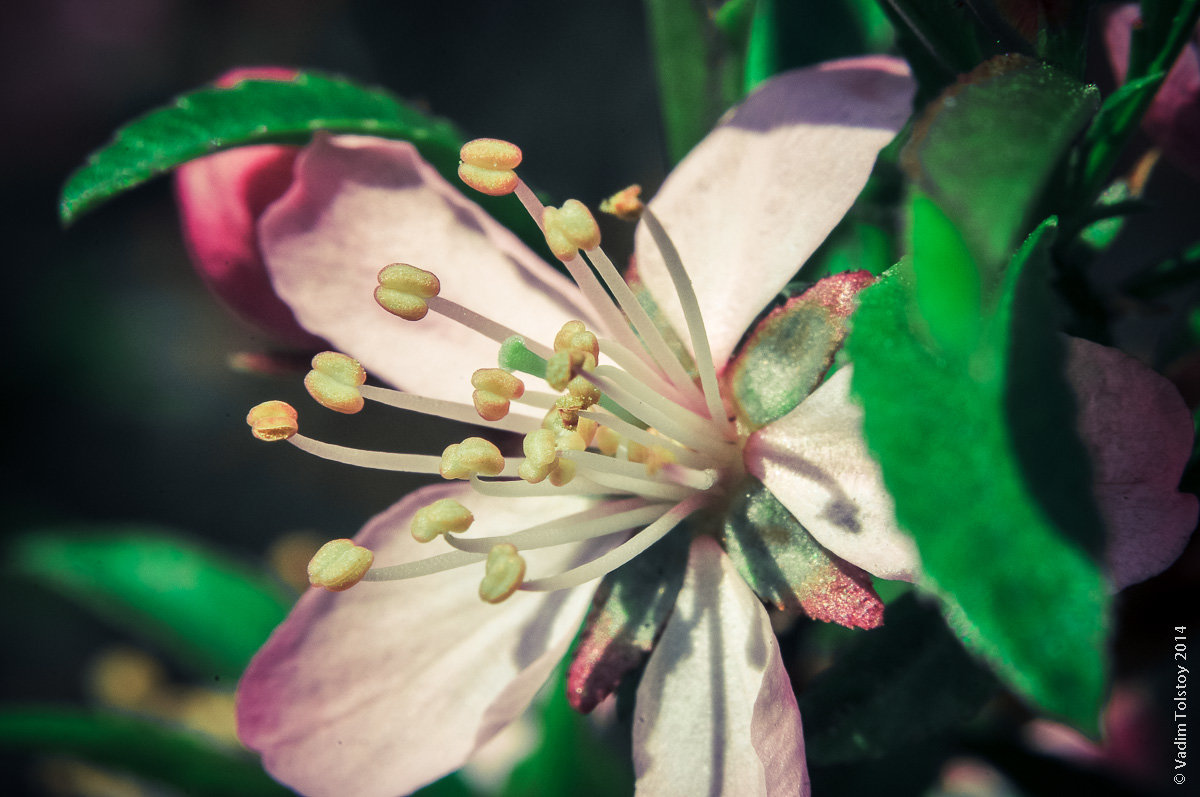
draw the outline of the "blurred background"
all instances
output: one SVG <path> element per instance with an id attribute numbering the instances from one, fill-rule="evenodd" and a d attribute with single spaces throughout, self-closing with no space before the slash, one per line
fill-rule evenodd
<path id="1" fill-rule="evenodd" d="M 0 31 L 5 123 L 0 129 L 3 240 L 9 245 L 10 310 L 2 315 L 11 346 L 2 375 L 9 405 L 3 480 L 3 545 L 19 545 L 25 571 L 62 555 L 85 582 L 92 568 L 121 566 L 121 561 L 38 549 L 64 534 L 163 533 L 262 574 L 282 607 L 315 544 L 348 535 L 421 481 L 403 476 L 354 470 L 259 444 L 242 421 L 248 407 L 272 397 L 306 405 L 299 375 L 265 376 L 231 368 L 231 355 L 269 351 L 272 344 L 217 305 L 191 268 L 181 241 L 169 180 L 161 179 L 117 199 L 65 230 L 58 224 L 57 195 L 67 176 L 122 123 L 237 66 L 278 65 L 324 69 L 382 86 L 458 124 L 465 133 L 513 139 L 525 150 L 524 177 L 556 197 L 575 196 L 590 204 L 635 181 L 651 196 L 667 169 L 642 5 L 635 0 L 588 4 L 548 0 L 412 3 L 383 0 L 237 0 L 45 0 L 7 5 Z M 10 572 L 0 583 L 0 702 L 108 707 L 156 716 L 230 742 L 232 674 L 218 666 L 186 661 L 60 583 Z M 0 794 L 77 795 L 171 793 L 81 767 L 71 757 L 24 750 L 8 737 L 0 747 Z M 1187 558 L 1157 582 L 1131 590 L 1122 601 L 1126 644 L 1118 667 L 1135 672 L 1157 661 L 1166 626 L 1193 597 L 1198 571 L 1194 544 Z M 314 435 L 352 445 L 426 451 L 450 433 L 433 425 L 420 440 L 393 410 L 351 425 L 312 412 Z M 1119 247 L 1171 249 L 1170 231 L 1197 217 L 1195 182 L 1164 169 L 1151 188 L 1167 199 L 1168 216 L 1157 215 Z M 1052 775 L 1017 787 L 963 767 L 961 783 L 990 785 L 988 793 L 1049 793 L 1079 774 L 1016 745 L 991 748 L 991 756 L 1017 771 L 1035 764 Z M 912 794 L 926 790 L 958 741 L 919 759 Z M 826 794 L 871 793 L 867 780 L 854 787 L 846 774 L 813 775 Z M 1155 793 L 1131 780 L 1095 774 L 1082 782 L 1127 793 Z M 610 230 L 616 252 L 628 251 L 628 227 Z M 816 34 L 811 61 L 845 53 L 822 52 Z M 1111 278 L 1120 278 L 1118 247 Z M 909 793 L 902 777 L 892 793 Z M 1161 737 L 1165 723 L 1146 732 Z"/>

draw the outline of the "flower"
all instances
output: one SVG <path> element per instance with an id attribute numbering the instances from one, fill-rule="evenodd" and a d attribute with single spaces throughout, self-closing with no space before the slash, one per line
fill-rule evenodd
<path id="1" fill-rule="evenodd" d="M 569 698 L 585 710 L 612 692 L 623 675 L 644 663 L 634 720 L 634 759 L 640 788 L 648 792 L 809 793 L 800 716 L 762 601 L 859 628 L 879 624 L 883 608 L 864 573 L 911 580 L 920 568 L 911 540 L 896 527 L 890 499 L 861 438 L 861 412 L 848 397 L 850 365 L 827 377 L 859 291 L 874 279 L 862 272 L 828 278 L 755 324 L 757 318 L 853 203 L 881 149 L 907 119 L 913 86 L 902 63 L 874 57 L 835 62 L 778 76 L 752 95 L 681 163 L 643 213 L 636 241 L 637 280 L 624 282 L 601 251 L 595 222 L 578 202 L 546 210 L 514 175 L 520 152 L 505 142 L 482 140 L 466 146 L 461 174 L 468 184 L 497 193 L 516 190 L 579 285 L 574 287 L 447 183 L 406 144 L 359 137 L 319 137 L 297 157 L 292 185 L 258 219 L 257 242 L 275 290 L 304 329 L 358 358 L 327 352 L 315 358 L 306 385 L 322 405 L 352 414 L 368 399 L 522 434 L 525 457 L 514 462 L 487 438 L 469 437 L 436 457 L 355 451 L 300 436 L 296 411 L 277 401 L 255 407 L 248 420 L 262 439 L 283 439 L 320 456 L 364 466 L 442 474 L 451 481 L 416 491 L 371 521 L 352 541 L 334 541 L 313 560 L 309 577 L 332 591 L 310 590 L 253 661 L 239 686 L 239 733 L 277 778 L 307 794 L 387 795 L 410 791 L 451 771 L 523 711 L 587 619 L 568 673 Z M 1156 464 L 1141 499 L 1175 496 L 1169 470 Z M 510 371 L 544 377 L 557 393 L 534 393 Z M 411 393 L 365 385 L 367 371 Z M 577 253 L 581 248 L 604 280 L 613 300 Z M 1085 368 L 1075 386 L 1086 396 L 1092 372 Z M 1154 433 L 1179 433 L 1173 415 Z M 475 406 L 460 402 L 471 382 Z"/>

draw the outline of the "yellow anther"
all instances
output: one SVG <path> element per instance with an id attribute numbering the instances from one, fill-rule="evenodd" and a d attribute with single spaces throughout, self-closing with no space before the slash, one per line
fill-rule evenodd
<path id="1" fill-rule="evenodd" d="M 637 221 L 641 217 L 644 205 L 640 198 L 641 186 L 635 184 L 623 189 L 602 201 L 599 207 L 600 211 L 617 217 L 626 221 Z"/>
<path id="2" fill-rule="evenodd" d="M 348 539 L 338 539 L 326 543 L 319 549 L 310 562 L 307 569 L 310 584 L 335 592 L 346 590 L 358 583 L 371 567 L 374 557 L 372 552 Z"/>
<path id="3" fill-rule="evenodd" d="M 476 475 L 497 476 L 504 468 L 504 459 L 497 447 L 485 439 L 477 437 L 470 437 L 457 444 L 452 444 L 444 450 L 441 458 L 440 473 L 445 479 L 468 479 Z"/>
<path id="4" fill-rule="evenodd" d="M 312 359 L 312 370 L 306 376 L 304 380 L 305 387 L 313 398 L 324 407 L 341 413 L 350 414 L 359 412 L 364 407 L 364 400 L 358 388 L 366 381 L 366 374 L 360 363 L 346 355 L 336 352 L 321 352 Z"/>
<path id="5" fill-rule="evenodd" d="M 246 420 L 256 438 L 270 442 L 287 439 L 298 432 L 298 418 L 296 410 L 284 401 L 272 400 L 257 405 L 249 411 Z"/>
<path id="6" fill-rule="evenodd" d="M 579 403 L 579 409 L 587 409 L 599 402 L 602 396 L 600 389 L 590 381 L 581 376 L 576 376 L 570 380 L 566 387 L 569 396 Z"/>
<path id="7" fill-rule="evenodd" d="M 526 563 L 512 544 L 502 543 L 492 547 L 485 564 L 485 575 L 480 585 L 479 592 L 480 598 L 486 602 L 494 604 L 500 603 L 512 595 L 519 587 L 523 581 L 526 569 Z"/>
<path id="8" fill-rule="evenodd" d="M 522 151 L 515 145 L 504 140 L 481 138 L 469 142 L 461 148 L 458 175 L 465 184 L 487 195 L 500 196 L 512 193 L 518 184 L 518 178 L 513 170 L 522 162 Z"/>
<path id="9" fill-rule="evenodd" d="M 440 282 L 435 274 L 405 263 L 394 263 L 386 266 L 380 271 L 377 278 L 380 285 L 374 291 L 375 301 L 388 312 L 410 321 L 418 321 L 425 317 L 428 311 L 427 299 L 438 295 L 440 291 Z"/>
<path id="10" fill-rule="evenodd" d="M 599 426 L 594 437 L 594 442 L 599 451 L 608 456 L 615 456 L 619 448 L 622 439 L 620 435 L 609 427 Z"/>
<path id="11" fill-rule="evenodd" d="M 651 476 L 656 475 L 664 465 L 677 463 L 677 459 L 670 451 L 660 446 L 646 446 L 631 440 L 627 443 L 628 459 L 633 462 L 645 463 L 647 474 Z"/>
<path id="12" fill-rule="evenodd" d="M 553 254 L 560 260 L 567 261 L 575 257 L 578 249 L 590 250 L 600 246 L 600 230 L 591 213 L 584 204 L 571 198 L 565 202 L 561 208 L 546 207 L 543 217 L 543 224 L 547 243 Z"/>
<path id="13" fill-rule="evenodd" d="M 420 543 L 430 542 L 442 534 L 450 532 L 460 533 L 469 529 L 474 519 L 473 514 L 460 503 L 452 499 L 440 499 L 420 509 L 414 514 L 410 529 L 412 536 Z"/>
<path id="14" fill-rule="evenodd" d="M 565 323 L 556 335 L 554 340 L 553 347 L 556 352 L 563 351 L 579 351 L 591 355 L 591 365 L 586 370 L 593 368 L 599 356 L 599 345 L 598 340 L 594 333 L 588 331 L 583 321 L 573 320 Z"/>
<path id="15" fill-rule="evenodd" d="M 568 450 L 583 451 L 587 446 L 585 439 L 577 431 L 542 428 L 527 434 L 523 443 L 525 459 L 518 468 L 518 476 L 531 484 L 539 483 L 548 478 L 554 486 L 561 486 L 571 481 L 574 477 L 576 468 L 575 463 L 558 457 L 559 452 Z"/>
<path id="16" fill-rule="evenodd" d="M 561 458 L 557 458 L 549 473 L 549 480 L 553 486 L 562 486 L 570 482 L 575 477 L 577 467 L 574 461 Z M 558 451 L 582 451 L 586 449 L 587 444 L 579 433 L 570 431 L 559 433 L 556 437 L 555 445 Z"/>
<path id="17" fill-rule="evenodd" d="M 590 371 L 595 367 L 596 361 L 589 352 L 578 350 L 566 350 L 556 352 L 547 359 L 545 380 L 550 387 L 557 391 L 565 390 L 572 379 L 576 377 L 581 371 Z"/>
<path id="18" fill-rule="evenodd" d="M 473 396 L 474 406 L 481 417 L 488 421 L 497 421 L 508 415 L 511 400 L 521 398 L 525 389 L 522 381 L 507 371 L 497 368 L 475 370 L 470 382 L 475 389 Z"/>
<path id="19" fill-rule="evenodd" d="M 597 423 L 589 419 L 578 417 L 578 410 L 564 409 L 556 406 L 548 411 L 542 422 L 542 428 L 556 432 L 577 432 L 586 444 L 590 445 L 599 427 Z"/>

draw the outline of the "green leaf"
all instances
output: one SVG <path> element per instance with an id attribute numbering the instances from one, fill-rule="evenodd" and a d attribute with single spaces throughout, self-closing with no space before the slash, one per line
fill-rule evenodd
<path id="1" fill-rule="evenodd" d="M 978 345 L 967 352 L 929 346 L 910 320 L 915 299 L 911 276 L 905 270 L 864 292 L 846 348 L 855 366 L 853 388 L 863 403 L 865 436 L 880 465 L 901 525 L 913 535 L 921 556 L 924 588 L 941 596 L 960 635 L 1013 689 L 1046 711 L 1095 732 L 1106 683 L 1105 651 L 1110 598 L 1092 553 L 1100 547 L 1101 524 L 1092 499 L 1088 464 L 1074 430 L 1073 401 L 1061 369 L 1061 343 L 1054 328 L 1047 286 L 1054 224 L 1043 225 L 1013 260 L 995 313 L 986 318 Z"/>
<path id="2" fill-rule="evenodd" d="M 940 96 L 923 114 L 902 157 L 902 164 L 923 192 L 932 198 L 961 232 L 983 274 L 984 300 L 999 281 L 996 275 L 1042 211 L 1044 188 L 1078 133 L 1097 110 L 1098 96 L 1094 87 L 1082 85 L 1060 70 L 1020 56 L 1004 56 L 989 60 Z"/>
<path id="3" fill-rule="evenodd" d="M 709 13 L 706 4 L 688 0 L 645 0 L 653 54 L 655 59 L 668 155 L 672 163 L 676 163 L 708 133 L 723 112 L 742 98 L 745 67 L 745 57 L 749 36 L 748 3 L 743 0 L 728 0 L 715 15 Z"/>
<path id="4" fill-rule="evenodd" d="M 81 531 L 48 528 L 18 538 L 11 548 L 9 572 L 36 582 L 79 602 L 117 626 L 150 639 L 198 675 L 233 684 L 251 657 L 290 609 L 290 601 L 273 582 L 191 541 L 166 531 L 141 528 L 118 528 Z"/>
<path id="5" fill-rule="evenodd" d="M 10 707 L 0 710 L 0 749 L 70 756 L 176 787 L 183 793 L 197 797 L 281 797 L 292 793 L 263 772 L 257 760 L 238 750 L 218 746 L 195 734 L 168 728 L 157 722 L 120 714 L 48 706 L 36 707 Z"/>
<path id="6" fill-rule="evenodd" d="M 460 185 L 456 175 L 459 149 L 466 139 L 449 122 L 426 115 L 381 89 L 367 89 L 345 80 L 313 72 L 302 72 L 292 81 L 247 80 L 227 88 L 205 88 L 182 95 L 170 105 L 150 112 L 120 129 L 111 142 L 90 156 L 85 165 L 70 175 L 60 200 L 60 217 L 66 225 L 119 194 L 167 172 L 192 159 L 234 147 L 266 143 L 305 144 L 316 131 L 369 135 L 411 141 L 422 156 L 455 186 Z M 514 196 L 491 198 L 473 192 L 470 197 L 541 252 L 545 242 Z"/>
<path id="7" fill-rule="evenodd" d="M 833 665 L 810 683 L 798 700 L 805 725 L 805 747 L 811 764 L 820 766 L 880 757 L 896 748 L 916 744 L 940 732 L 956 726 L 974 716 L 996 690 L 996 680 L 964 651 L 937 611 L 910 593 L 887 606 L 882 627 L 857 636 L 849 648 L 841 652 Z"/>
<path id="8" fill-rule="evenodd" d="M 783 0 L 756 0 L 746 56 L 745 85 L 747 93 L 765 80 L 782 71 L 855 55 L 889 51 L 893 43 L 893 29 L 875 0 L 845 0 L 835 3 L 802 3 Z"/>
<path id="9" fill-rule="evenodd" d="M 1105 184 L 1122 151 L 1133 135 L 1178 56 L 1189 40 L 1200 16 L 1200 0 L 1145 0 L 1141 5 L 1142 24 L 1131 31 L 1131 44 L 1125 84 L 1106 99 L 1103 110 L 1088 130 L 1082 146 L 1083 153 L 1074 181 L 1074 201 L 1085 208 Z"/>
<path id="10" fill-rule="evenodd" d="M 67 224 L 110 198 L 190 160 L 228 148 L 260 143 L 304 143 L 317 130 L 374 135 L 414 141 L 423 156 L 445 174 L 456 169 L 460 137 L 449 123 L 424 116 L 388 94 L 315 73 L 301 73 L 292 81 L 245 80 L 230 88 L 205 88 L 181 96 L 169 106 L 155 110 L 119 129 L 112 142 L 91 155 L 84 166 L 69 177 L 60 202 L 61 219 Z"/>
<path id="11" fill-rule="evenodd" d="M 982 299 L 982 284 L 979 269 L 959 231 L 932 200 L 916 192 L 910 201 L 911 230 L 910 235 L 911 257 L 916 305 L 932 336 L 942 347 L 964 351 L 974 349 L 981 331 Z"/>

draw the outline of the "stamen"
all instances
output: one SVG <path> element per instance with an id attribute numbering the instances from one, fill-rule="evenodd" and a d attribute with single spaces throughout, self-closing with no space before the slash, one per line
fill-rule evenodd
<path id="1" fill-rule="evenodd" d="M 440 462 L 439 472 L 445 479 L 468 479 L 476 475 L 497 476 L 504 472 L 505 462 L 498 448 L 492 443 L 480 437 L 470 437 L 459 443 L 448 446 L 443 452 Z"/>
<path id="2" fill-rule="evenodd" d="M 601 276 L 621 308 L 637 331 L 641 344 L 635 351 L 644 348 L 669 381 L 686 394 L 701 400 L 702 394 L 655 324 L 614 265 L 602 249 L 596 248 L 586 252 L 588 258 Z"/>
<path id="3" fill-rule="evenodd" d="M 568 272 L 603 323 L 604 328 L 611 334 L 618 337 L 623 344 L 630 348 L 636 348 L 638 344 L 627 321 L 611 299 L 585 261 L 576 254 L 563 262 Z M 546 208 L 523 181 L 519 181 L 514 192 L 545 235 L 546 231 L 544 220 Z"/>
<path id="4" fill-rule="evenodd" d="M 317 354 L 311 361 L 312 369 L 305 377 L 304 384 L 310 395 L 324 407 L 345 414 L 355 414 L 363 409 L 364 401 L 360 388 L 366 380 L 366 373 L 360 363 L 346 355 L 336 352 L 328 351 Z"/>
<path id="5" fill-rule="evenodd" d="M 548 246 L 558 259 L 564 261 L 577 257 L 578 250 L 595 248 L 600 242 L 600 233 L 599 228 L 592 214 L 584 204 L 574 199 L 568 199 L 561 208 L 547 207 L 543 210 L 542 224 Z"/>
<path id="6" fill-rule="evenodd" d="M 644 208 L 644 203 L 640 200 L 641 185 L 633 184 L 607 198 L 601 202 L 599 208 L 601 212 L 613 215 L 625 221 L 635 221 L 639 219 Z"/>
<path id="7" fill-rule="evenodd" d="M 595 382 L 607 396 L 634 417 L 688 447 L 709 452 L 723 457 L 729 447 L 723 439 L 713 439 L 713 430 L 708 426 L 708 422 L 678 411 L 677 405 L 659 406 L 658 399 L 652 404 L 626 390 L 602 374 L 593 372 L 582 374 L 588 379 Z"/>
<path id="8" fill-rule="evenodd" d="M 472 397 L 475 408 L 484 420 L 496 422 L 508 415 L 511 400 L 520 398 L 525 388 L 521 380 L 504 370 L 497 368 L 477 369 L 472 376 L 471 383 L 475 390 Z"/>
<path id="9" fill-rule="evenodd" d="M 676 484 L 648 478 L 644 475 L 632 476 L 608 472 L 597 469 L 589 469 L 585 475 L 588 480 L 600 486 L 598 491 L 619 492 L 642 496 L 646 498 L 667 501 L 679 501 L 697 492 L 693 489 Z"/>
<path id="10" fill-rule="evenodd" d="M 508 544 L 500 544 L 493 547 L 487 556 L 485 576 L 479 587 L 479 597 L 486 602 L 496 604 L 505 600 L 513 594 L 521 584 L 526 571 L 525 559 L 519 555 L 515 546 Z"/>
<path id="11" fill-rule="evenodd" d="M 436 456 L 373 451 L 368 451 L 322 442 L 296 433 L 287 440 L 299 449 L 324 459 L 371 469 L 436 475 L 440 474 L 441 458 Z"/>
<path id="12" fill-rule="evenodd" d="M 665 446 L 680 463 L 701 470 L 710 467 L 713 463 L 711 458 L 682 446 L 669 438 L 657 436 L 651 432 L 638 427 L 610 414 L 596 411 L 580 411 L 580 418 L 592 420 L 600 424 L 601 432 L 608 429 L 614 436 L 618 433 L 631 440 L 647 446 L 658 445 Z M 603 453 L 612 456 L 616 449 L 616 445 L 612 445 L 612 451 L 606 450 L 605 443 L 600 442 L 600 434 L 597 434 L 598 445 Z M 619 444 L 619 435 L 615 443 Z"/>
<path id="13" fill-rule="evenodd" d="M 699 389 L 690 381 L 691 390 L 682 391 L 651 366 L 641 354 L 630 350 L 610 339 L 601 339 L 598 346 L 613 363 L 647 386 L 681 406 L 690 407 L 692 402 L 702 402 L 703 398 Z"/>
<path id="14" fill-rule="evenodd" d="M 530 351 L 545 359 L 551 356 L 553 352 L 545 346 L 525 336 L 506 326 L 485 317 L 453 301 L 440 296 L 428 298 L 428 308 L 501 344 L 514 337 L 519 338 Z"/>
<path id="15" fill-rule="evenodd" d="M 308 563 L 307 572 L 310 584 L 334 592 L 344 591 L 358 583 L 368 571 L 374 559 L 374 554 L 365 547 L 357 546 L 351 539 L 338 539 L 325 543 Z"/>
<path id="16" fill-rule="evenodd" d="M 646 207 L 642 219 L 660 251 L 677 293 L 691 340 L 696 363 L 710 416 L 727 438 L 732 438 L 734 433 L 721 399 L 711 349 L 694 289 L 676 248 L 652 211 Z"/>
<path id="17" fill-rule="evenodd" d="M 473 514 L 459 502 L 452 499 L 440 499 L 418 510 L 414 515 L 410 527 L 410 531 L 414 539 L 423 543 L 431 542 L 439 536 L 450 532 L 461 533 L 469 529 L 474 520 Z"/>
<path id="18" fill-rule="evenodd" d="M 403 263 L 394 263 L 386 266 L 377 274 L 379 285 L 375 290 L 374 295 L 377 303 L 389 312 L 409 321 L 418 321 L 424 318 L 428 311 L 428 299 L 435 297 L 440 291 L 440 282 L 434 273 Z"/>
<path id="19" fill-rule="evenodd" d="M 398 408 L 476 425 L 483 425 L 474 405 L 430 398 L 385 388 L 364 385 L 359 389 L 364 397 L 376 402 Z M 497 428 L 523 434 L 538 426 L 538 421 L 533 418 L 511 415 L 499 420 L 490 422 L 489 428 Z"/>
<path id="20" fill-rule="evenodd" d="M 640 497 L 616 502 L 609 502 L 598 507 L 531 527 L 508 535 L 479 538 L 468 538 L 446 535 L 445 540 L 456 549 L 473 552 L 487 552 L 494 544 L 507 543 L 516 546 L 523 550 L 531 550 L 588 540 L 620 532 L 652 522 L 659 517 L 669 508 L 669 504 L 646 504 Z"/>
<path id="21" fill-rule="evenodd" d="M 503 140 L 482 138 L 467 142 L 460 150 L 461 161 L 458 168 L 458 175 L 463 182 L 476 190 L 488 195 L 497 196 L 507 195 L 515 189 L 518 179 L 513 171 L 522 161 L 522 151 L 515 145 Z"/>
<path id="22" fill-rule="evenodd" d="M 574 587 L 603 576 L 631 560 L 663 537 L 704 502 L 704 494 L 692 493 L 690 497 L 677 504 L 625 543 L 588 563 L 560 574 L 524 582 L 519 588 L 530 591 L 550 591 Z"/>
<path id="23" fill-rule="evenodd" d="M 371 569 L 362 577 L 362 581 L 389 581 L 411 579 L 459 568 L 485 559 L 487 555 L 465 552 L 456 550 L 436 556 L 404 564 Z"/>
<path id="24" fill-rule="evenodd" d="M 711 488 L 715 482 L 715 475 L 709 470 L 698 470 L 672 463 L 660 463 L 654 471 L 650 471 L 650 466 L 645 460 L 620 460 L 600 454 L 576 451 L 564 451 L 561 456 L 577 463 L 589 478 L 594 478 L 595 473 L 599 472 L 634 478 L 646 478 L 661 482 L 663 479 L 652 479 L 661 474 L 662 478 L 680 486 L 702 491 Z"/>
<path id="25" fill-rule="evenodd" d="M 284 401 L 273 400 L 258 404 L 250 410 L 246 418 L 247 424 L 251 427 L 253 436 L 263 441 L 272 442 L 293 438 L 298 430 L 298 418 L 296 410 Z"/>
<path id="26" fill-rule="evenodd" d="M 475 492 L 481 495 L 492 497 L 538 497 L 572 495 L 586 495 L 598 497 L 619 494 L 637 494 L 636 490 L 620 488 L 612 488 L 582 477 L 577 477 L 569 484 L 557 487 L 547 482 L 532 484 L 520 479 L 496 480 L 471 479 L 470 485 Z"/>

